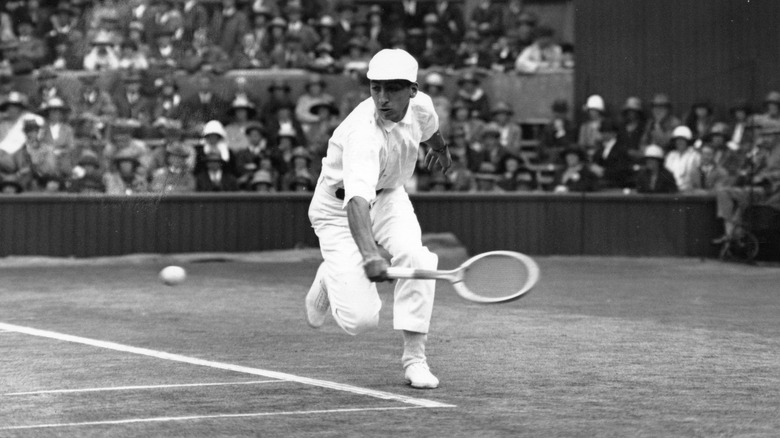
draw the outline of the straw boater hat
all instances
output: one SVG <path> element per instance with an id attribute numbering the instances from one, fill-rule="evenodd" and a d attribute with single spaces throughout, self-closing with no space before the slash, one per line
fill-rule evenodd
<path id="1" fill-rule="evenodd" d="M 331 115 L 339 115 L 339 109 L 329 100 L 325 99 L 321 99 L 312 105 L 309 110 L 311 114 L 318 115 L 323 108 L 327 108 L 330 112 Z"/>
<path id="2" fill-rule="evenodd" d="M 250 183 L 251 186 L 254 187 L 260 184 L 266 184 L 270 186 L 273 185 L 273 179 L 271 173 L 267 170 L 261 169 L 255 172 Z"/>

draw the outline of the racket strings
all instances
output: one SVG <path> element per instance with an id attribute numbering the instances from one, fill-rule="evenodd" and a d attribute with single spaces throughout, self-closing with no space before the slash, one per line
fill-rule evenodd
<path id="1" fill-rule="evenodd" d="M 464 285 L 473 293 L 483 297 L 494 298 L 510 296 L 521 290 L 528 279 L 529 273 L 527 267 L 519 260 L 513 257 L 502 255 L 492 255 L 477 260 L 467 268 L 464 277 Z"/>

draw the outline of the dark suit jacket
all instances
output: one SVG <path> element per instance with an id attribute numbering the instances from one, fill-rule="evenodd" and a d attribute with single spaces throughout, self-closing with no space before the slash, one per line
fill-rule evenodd
<path id="1" fill-rule="evenodd" d="M 629 155 L 627 145 L 617 140 L 607 156 L 604 158 L 604 145 L 600 145 L 596 150 L 592 158 L 593 163 L 604 168 L 604 175 L 603 177 L 606 187 L 617 188 L 624 188 L 632 185 L 631 177 L 632 175 L 632 161 Z"/>
<path id="2" fill-rule="evenodd" d="M 674 176 L 661 165 L 655 184 L 656 185 L 651 185 L 651 173 L 646 169 L 642 169 L 637 176 L 637 193 L 676 193 L 678 190 Z"/>
<path id="3" fill-rule="evenodd" d="M 181 107 L 181 113 L 187 117 L 184 117 L 185 125 L 185 130 L 200 123 L 204 124 L 211 120 L 215 120 L 224 121 L 227 116 L 230 105 L 227 101 L 213 92 L 211 99 L 208 103 L 202 103 L 197 92 L 183 99 Z"/>
<path id="4" fill-rule="evenodd" d="M 219 192 L 238 191 L 239 189 L 236 177 L 232 174 L 223 170 L 220 184 L 216 184 L 210 179 L 208 171 L 203 170 L 195 174 L 196 184 L 196 191 L 201 192 Z"/>

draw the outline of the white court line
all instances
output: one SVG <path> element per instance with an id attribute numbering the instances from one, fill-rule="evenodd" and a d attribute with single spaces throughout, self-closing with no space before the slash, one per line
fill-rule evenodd
<path id="1" fill-rule="evenodd" d="M 186 387 L 208 387 L 219 386 L 246 385 L 285 382 L 280 380 L 277 379 L 273 380 L 248 381 L 238 382 L 225 382 L 203 383 L 179 384 L 148 385 L 136 386 L 103 387 L 95 388 L 68 389 L 48 390 L 9 393 L 1 394 L 4 396 L 15 396 L 28 395 L 51 394 L 74 393 L 112 391 L 138 390 L 153 389 L 181 388 Z"/>
<path id="2" fill-rule="evenodd" d="M 362 412 L 369 411 L 400 410 L 419 409 L 423 406 L 396 406 L 394 407 L 352 408 L 325 410 L 293 411 L 271 412 L 236 414 L 224 414 L 170 417 L 158 417 L 86 422 L 62 423 L 0 427 L 0 430 L 16 430 L 29 429 L 70 427 L 104 425 L 117 425 L 137 423 L 160 422 L 186 421 L 210 419 L 239 418 L 274 416 L 306 415 L 313 414 Z"/>
<path id="3" fill-rule="evenodd" d="M 7 330 L 30 335 L 86 345 L 173 361 L 208 367 L 293 382 L 314 386 L 321 387 L 388 400 L 429 408 L 445 408 L 457 406 L 426 399 L 417 398 L 344 384 L 273 371 L 207 360 L 154 350 L 87 338 L 0 322 L 0 330 Z"/>

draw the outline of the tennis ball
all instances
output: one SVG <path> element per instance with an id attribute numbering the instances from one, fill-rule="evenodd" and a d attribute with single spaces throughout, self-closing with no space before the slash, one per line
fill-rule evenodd
<path id="1" fill-rule="evenodd" d="M 159 276 L 162 282 L 168 286 L 172 286 L 177 285 L 183 282 L 186 278 L 186 271 L 182 267 L 176 266 L 167 266 L 161 270 Z"/>

